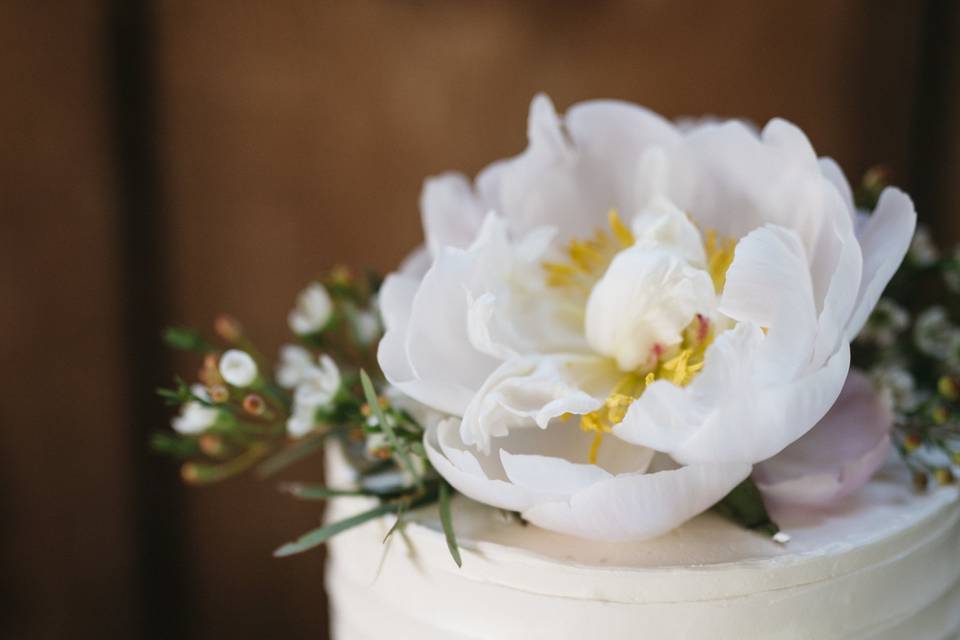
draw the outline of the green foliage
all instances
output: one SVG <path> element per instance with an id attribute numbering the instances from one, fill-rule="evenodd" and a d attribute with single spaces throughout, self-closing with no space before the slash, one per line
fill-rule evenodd
<path id="1" fill-rule="evenodd" d="M 779 526 L 771 519 L 762 500 L 760 492 L 752 480 L 748 478 L 742 482 L 712 508 L 718 513 L 732 520 L 745 528 L 765 534 L 771 538 L 780 532 Z"/>
<path id="2" fill-rule="evenodd" d="M 197 331 L 190 328 L 180 327 L 169 327 L 164 330 L 162 337 L 167 346 L 176 350 L 201 353 L 212 350 L 212 346 Z"/>
<path id="3" fill-rule="evenodd" d="M 462 562 L 454 531 L 450 509 L 450 488 L 444 480 L 439 481 L 439 512 L 444 533 L 448 549 L 454 561 L 458 567 L 462 567 Z"/>

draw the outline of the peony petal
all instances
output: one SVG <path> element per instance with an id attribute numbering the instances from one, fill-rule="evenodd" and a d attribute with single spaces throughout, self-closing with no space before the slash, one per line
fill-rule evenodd
<path id="1" fill-rule="evenodd" d="M 846 333 L 847 339 L 853 339 L 862 328 L 887 284 L 901 263 L 909 247 L 916 225 L 916 213 L 911 198 L 899 189 L 888 187 L 882 193 L 876 208 L 859 233 L 859 239 L 863 254 L 863 274 L 854 312 L 848 323 Z"/>
<path id="2" fill-rule="evenodd" d="M 386 278 L 380 292 L 380 306 L 386 329 L 385 333 L 378 346 L 378 361 L 388 381 L 410 397 L 436 409 L 450 413 L 464 409 L 472 394 L 457 384 L 419 379 L 413 371 L 407 353 L 407 342 L 409 318 L 415 294 L 419 284 L 416 279 L 398 274 L 391 274 Z"/>
<path id="3" fill-rule="evenodd" d="M 751 232 L 737 244 L 733 262 L 727 272 L 725 285 L 719 307 L 720 312 L 739 322 L 750 322 L 769 331 L 765 352 L 770 356 L 759 363 L 766 369 L 761 374 L 771 383 L 794 379 L 810 361 L 817 333 L 817 320 L 813 292 L 805 250 L 797 234 L 785 228 L 770 225 Z M 711 362 L 707 359 L 705 368 L 711 368 Z"/>
<path id="4" fill-rule="evenodd" d="M 425 182 L 420 201 L 420 207 L 426 243 L 430 254 L 437 256 L 441 247 L 448 246 L 465 249 L 474 241 L 482 223 L 486 212 L 484 206 L 474 192 L 472 185 L 462 174 L 448 173 L 430 178 Z"/>
<path id="5" fill-rule="evenodd" d="M 750 474 L 749 463 L 691 465 L 677 469 L 647 474 L 624 474 L 592 484 L 572 495 L 569 499 L 537 503 L 522 511 L 523 517 L 532 523 L 551 530 L 580 537 L 601 540 L 616 541 L 648 539 L 665 533 L 712 506 Z"/>
<path id="6" fill-rule="evenodd" d="M 455 465 L 439 449 L 438 432 L 443 432 L 445 436 L 455 438 L 459 427 L 459 420 L 450 418 L 427 427 L 423 443 L 430 462 L 442 477 L 447 481 L 459 492 L 470 498 L 488 505 L 512 511 L 521 511 L 532 504 L 532 498 L 518 486 L 504 480 L 494 479 L 482 474 L 479 465 L 465 470 Z"/>
<path id="7" fill-rule="evenodd" d="M 702 236 L 688 216 L 663 196 L 655 196 L 632 221 L 631 226 L 637 246 L 648 248 L 666 248 L 675 252 L 693 266 L 701 269 L 706 268 L 706 257 Z"/>
<path id="8" fill-rule="evenodd" d="M 489 376 L 467 407 L 461 427 L 463 442 L 476 446 L 485 453 L 490 451 L 490 438 L 507 436 L 511 429 L 537 426 L 544 430 L 550 420 L 565 413 L 583 414 L 597 409 L 618 378 L 618 372 L 603 359 L 597 357 L 570 355 L 558 355 L 549 357 L 521 357 L 508 360 Z"/>
<path id="9" fill-rule="evenodd" d="M 680 139 L 673 126 L 658 116 L 637 106 L 615 101 L 600 101 L 581 103 L 571 108 L 562 124 L 550 100 L 542 95 L 536 97 L 531 105 L 528 127 L 529 145 L 525 152 L 513 159 L 497 163 L 482 172 L 477 181 L 478 189 L 488 207 L 505 216 L 513 232 L 521 235 L 537 227 L 551 225 L 561 230 L 560 241 L 589 235 L 605 224 L 606 214 L 612 207 L 632 216 L 654 193 L 637 193 L 637 173 L 642 153 L 653 146 L 674 144 Z"/>
<path id="10" fill-rule="evenodd" d="M 769 504 L 780 508 L 793 506 L 826 507 L 860 489 L 888 457 L 890 450 L 890 433 L 893 423 L 893 413 L 888 399 L 876 391 L 867 377 L 858 371 L 851 370 L 838 400 L 824 418 L 809 432 L 779 454 L 757 465 L 753 475 Z"/>
<path id="11" fill-rule="evenodd" d="M 820 170 L 823 175 L 837 190 L 849 210 L 851 214 L 851 221 L 854 221 L 853 215 L 856 211 L 852 190 L 848 181 L 845 175 L 840 167 L 834 159 L 829 157 L 820 157 L 819 162 Z"/>
<path id="12" fill-rule="evenodd" d="M 651 248 L 638 244 L 620 252 L 613 259 L 602 278 L 593 287 L 586 306 L 585 332 L 589 343 L 595 352 L 614 359 L 623 371 L 635 370 L 649 363 L 655 346 L 670 347 L 680 344 L 685 329 L 697 314 L 710 315 L 716 304 L 714 285 L 707 271 L 693 267 L 675 252 L 661 248 Z"/>
<path id="13" fill-rule="evenodd" d="M 766 338 L 755 325 L 742 324 L 718 336 L 707 352 L 703 372 L 687 387 L 681 388 L 664 381 L 656 381 L 631 406 L 625 418 L 614 430 L 615 434 L 628 442 L 667 453 L 680 463 L 737 462 L 755 463 L 773 456 L 812 428 L 834 403 L 846 377 L 849 366 L 849 348 L 846 344 L 820 369 L 798 379 L 772 384 L 761 365 L 770 357 L 766 354 Z"/>
<path id="14" fill-rule="evenodd" d="M 510 481 L 535 497 L 537 501 L 562 499 L 597 482 L 612 478 L 611 474 L 597 465 L 574 463 L 564 459 L 540 455 L 516 455 L 500 449 L 500 458 L 504 469 Z"/>

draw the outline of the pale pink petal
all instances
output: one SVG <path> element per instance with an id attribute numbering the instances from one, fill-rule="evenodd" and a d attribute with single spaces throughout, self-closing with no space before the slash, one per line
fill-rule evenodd
<path id="1" fill-rule="evenodd" d="M 827 507 L 860 489 L 888 457 L 890 450 L 890 433 L 893 417 L 888 400 L 876 391 L 868 379 L 860 372 L 852 370 L 836 403 L 822 420 L 808 433 L 776 456 L 755 466 L 754 477 L 771 509 L 783 509 L 797 506 L 810 507 Z"/>

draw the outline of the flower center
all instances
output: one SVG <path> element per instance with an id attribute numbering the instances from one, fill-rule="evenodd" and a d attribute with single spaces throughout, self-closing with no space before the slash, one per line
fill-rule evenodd
<path id="1" fill-rule="evenodd" d="M 585 301 L 584 332 L 593 350 L 614 360 L 624 373 L 600 408 L 580 417 L 580 427 L 595 434 L 588 456 L 589 462 L 595 465 L 603 435 L 623 420 L 630 405 L 656 380 L 666 380 L 681 387 L 690 383 L 704 366 L 704 355 L 715 334 L 714 315 L 717 295 L 722 292 L 728 267 L 732 262 L 736 242 L 709 229 L 702 236 L 687 216 L 671 205 L 662 203 L 637 217 L 632 230 L 624 224 L 615 210 L 608 214 L 610 232 L 598 230 L 590 240 L 569 242 L 566 261 L 543 263 L 549 286 L 565 288 Z"/>

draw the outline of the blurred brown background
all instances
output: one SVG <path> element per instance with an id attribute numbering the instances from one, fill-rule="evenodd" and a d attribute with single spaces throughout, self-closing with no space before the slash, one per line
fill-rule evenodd
<path id="1" fill-rule="evenodd" d="M 168 415 L 152 390 L 192 364 L 170 359 L 157 340 L 167 323 L 207 324 L 219 310 L 236 313 L 265 345 L 278 346 L 286 330 L 284 316 L 301 284 L 336 262 L 390 269 L 420 238 L 417 195 L 424 176 L 452 168 L 474 173 L 489 161 L 523 149 L 527 105 L 534 92 L 547 91 L 561 109 L 587 97 L 617 97 L 642 103 L 669 116 L 709 113 L 764 120 L 780 114 L 805 128 L 820 153 L 836 157 L 852 179 L 873 163 L 885 162 L 917 201 L 921 217 L 950 242 L 960 234 L 960 15 L 957 2 L 819 1 L 454 3 L 435 0 L 376 2 L 142 0 L 73 2 L 15 1 L 0 3 L 0 212 L 0 344 L 3 366 L 0 407 L 0 638 L 324 638 L 322 552 L 275 561 L 269 551 L 317 521 L 317 509 L 276 495 L 272 484 L 246 479 L 203 490 L 180 487 L 175 465 L 148 452 L 148 436 L 168 423 Z M 317 469 L 300 467 L 294 475 L 315 476 Z"/>

